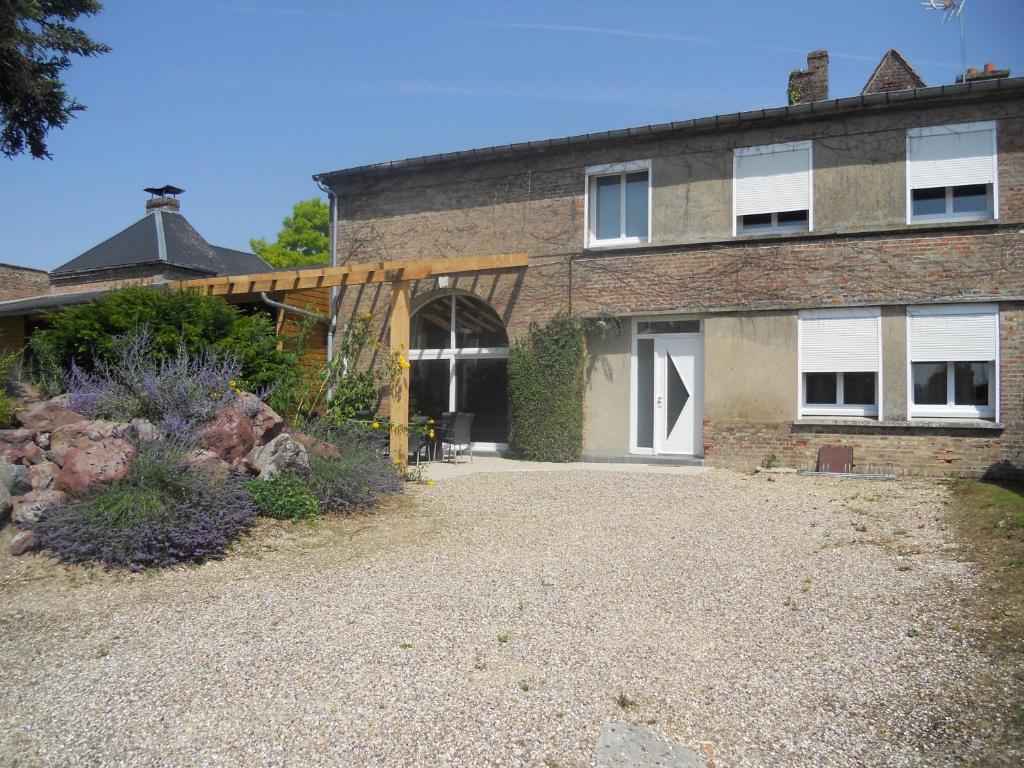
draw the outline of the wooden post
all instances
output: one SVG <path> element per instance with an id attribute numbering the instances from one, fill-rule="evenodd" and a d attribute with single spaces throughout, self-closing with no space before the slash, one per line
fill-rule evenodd
<path id="1" fill-rule="evenodd" d="M 390 419 L 392 427 L 390 438 L 390 447 L 392 462 L 400 463 L 403 468 L 407 465 L 408 456 L 409 394 L 409 368 L 404 364 L 390 391 Z M 410 314 L 409 310 L 410 284 L 408 280 L 394 280 L 392 284 L 392 297 L 389 320 L 390 332 L 390 347 L 393 354 L 399 355 L 402 361 L 408 361 L 410 337 Z"/>

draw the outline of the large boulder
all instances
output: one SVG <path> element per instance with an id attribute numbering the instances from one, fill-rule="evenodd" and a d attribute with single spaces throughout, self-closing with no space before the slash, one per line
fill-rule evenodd
<path id="1" fill-rule="evenodd" d="M 58 490 L 42 490 L 40 491 L 33 491 L 15 500 L 13 509 L 12 518 L 15 522 L 25 527 L 30 527 L 35 524 L 43 513 L 53 506 L 65 503 L 68 495 Z"/>
<path id="2" fill-rule="evenodd" d="M 56 400 L 52 399 L 30 405 L 27 409 L 17 412 L 14 417 L 17 423 L 23 427 L 38 432 L 51 432 L 58 427 L 89 420 L 86 416 L 71 410 Z"/>
<path id="3" fill-rule="evenodd" d="M 31 472 L 33 468 L 23 466 L 23 465 L 3 463 L 0 466 L 0 484 L 7 489 L 12 496 L 18 496 L 27 493 L 33 489 L 31 478 Z"/>
<path id="4" fill-rule="evenodd" d="M 52 431 L 50 438 L 50 447 L 45 458 L 60 464 L 64 463 L 66 455 L 73 448 L 85 449 L 92 444 L 114 438 L 121 439 L 132 435 L 132 425 L 125 423 L 95 420 L 79 422 L 59 427 Z"/>
<path id="5" fill-rule="evenodd" d="M 29 490 L 48 490 L 53 487 L 56 477 L 61 472 L 61 467 L 50 461 L 46 461 L 28 468 L 28 474 L 31 487 Z"/>
<path id="6" fill-rule="evenodd" d="M 9 548 L 11 555 L 19 556 L 34 548 L 37 543 L 35 534 L 30 530 L 24 530 L 17 533 L 12 539 Z"/>
<path id="7" fill-rule="evenodd" d="M 243 392 L 238 395 L 238 407 L 248 416 L 256 443 L 260 445 L 265 444 L 281 433 L 284 427 L 284 419 L 258 397 L 251 393 Z"/>
<path id="8" fill-rule="evenodd" d="M 4 521 L 6 521 L 13 509 L 13 499 L 6 485 L 0 484 L 0 525 Z"/>
<path id="9" fill-rule="evenodd" d="M 211 470 L 218 475 L 224 475 L 230 472 L 231 468 L 231 464 L 223 459 L 215 452 L 204 449 L 195 449 L 188 454 L 185 458 L 185 463 L 187 466 L 199 469 Z"/>
<path id="10" fill-rule="evenodd" d="M 307 474 L 310 468 L 308 455 L 304 446 L 295 440 L 288 434 L 282 433 L 263 446 L 256 447 L 247 458 L 246 463 L 262 478 L 268 480 L 284 472 L 292 472 L 302 475 Z"/>
<path id="11" fill-rule="evenodd" d="M 255 439 L 249 419 L 243 411 L 234 407 L 226 407 L 217 412 L 213 420 L 201 428 L 198 434 L 200 445 L 226 461 L 236 463 L 244 459 L 254 447 Z"/>
<path id="12" fill-rule="evenodd" d="M 0 463 L 30 465 L 45 460 L 45 452 L 35 441 L 35 431 L 28 429 L 8 429 L 0 431 Z"/>
<path id="13" fill-rule="evenodd" d="M 54 478 L 53 486 L 56 490 L 76 495 L 82 493 L 89 485 L 99 482 L 110 482 L 121 479 L 127 474 L 136 450 L 132 444 L 121 438 L 111 437 L 96 442 L 92 442 L 84 447 L 73 447 L 64 455 L 63 466 Z"/>
<path id="14" fill-rule="evenodd" d="M 339 449 L 332 444 L 318 439 L 303 433 L 291 430 L 288 430 L 288 434 L 297 442 L 304 446 L 308 451 L 319 456 L 331 459 L 341 459 L 342 455 Z"/>

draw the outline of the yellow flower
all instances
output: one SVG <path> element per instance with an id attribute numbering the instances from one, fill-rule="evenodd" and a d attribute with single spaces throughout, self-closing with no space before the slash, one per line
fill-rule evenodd
<path id="1" fill-rule="evenodd" d="M 380 340 L 378 339 L 376 342 L 376 348 L 381 348 L 382 344 Z"/>
<path id="2" fill-rule="evenodd" d="M 380 428 L 380 424 L 377 420 L 372 423 L 372 429 L 377 430 Z"/>
<path id="3" fill-rule="evenodd" d="M 425 484 L 431 487 L 432 487 L 436 485 L 436 480 L 434 479 L 428 479 Z"/>
<path id="4" fill-rule="evenodd" d="M 364 317 L 367 323 L 368 322 L 372 321 L 374 315 L 372 311 L 367 311 L 364 316 Z"/>
<path id="5" fill-rule="evenodd" d="M 429 418 L 428 420 L 428 424 L 432 424 L 431 425 L 435 423 L 435 419 L 433 418 Z"/>
<path id="6" fill-rule="evenodd" d="M 432 439 L 435 437 L 435 431 L 431 428 L 428 432 L 428 437 Z"/>
<path id="7" fill-rule="evenodd" d="M 411 366 L 410 362 L 404 357 L 399 356 L 398 361 L 399 367 L 403 369 L 409 369 Z"/>

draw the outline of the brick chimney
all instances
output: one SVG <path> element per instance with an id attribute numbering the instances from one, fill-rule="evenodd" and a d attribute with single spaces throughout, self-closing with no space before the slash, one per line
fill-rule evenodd
<path id="1" fill-rule="evenodd" d="M 185 191 L 172 185 L 165 185 L 161 187 L 145 188 L 144 191 L 150 193 L 151 197 L 146 202 L 145 208 L 147 214 L 154 212 L 158 210 L 180 213 L 180 200 L 176 197 Z"/>
<path id="2" fill-rule="evenodd" d="M 967 82 L 981 81 L 1006 78 L 1010 76 L 1010 69 L 996 69 L 996 64 L 989 62 L 984 65 L 984 69 L 980 71 L 975 67 L 971 67 L 967 69 Z M 963 83 L 964 79 L 962 75 L 956 76 L 956 83 Z"/>
<path id="3" fill-rule="evenodd" d="M 828 50 L 818 50 L 810 52 L 807 56 L 807 70 L 795 70 L 790 73 L 788 87 L 788 104 L 792 105 L 828 99 Z"/>

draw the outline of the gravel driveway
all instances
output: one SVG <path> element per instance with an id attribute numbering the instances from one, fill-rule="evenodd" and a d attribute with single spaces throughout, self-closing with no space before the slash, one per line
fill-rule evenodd
<path id="1" fill-rule="evenodd" d="M 975 642 L 980 630 L 959 607 L 977 586 L 975 574 L 949 551 L 938 515 L 946 490 L 934 483 L 849 481 L 711 472 L 693 477 L 579 471 L 474 475 L 419 488 L 372 517 L 297 525 L 268 523 L 227 562 L 134 577 L 58 567 L 41 558 L 0 556 L 0 719 L 0 765 L 588 766 L 600 727 L 611 720 L 645 724 L 690 750 L 712 749 L 717 766 L 881 766 L 999 764 L 1003 757 L 983 753 L 1000 701 Z"/>

